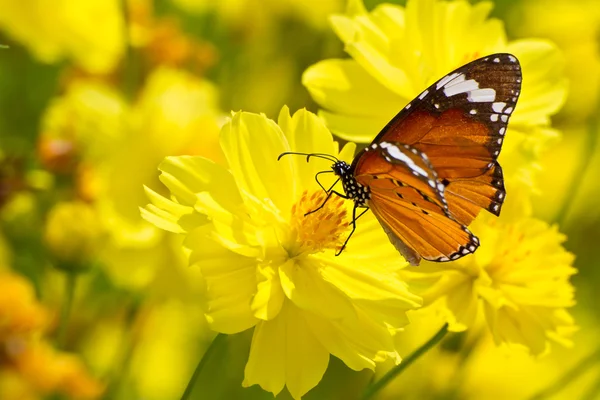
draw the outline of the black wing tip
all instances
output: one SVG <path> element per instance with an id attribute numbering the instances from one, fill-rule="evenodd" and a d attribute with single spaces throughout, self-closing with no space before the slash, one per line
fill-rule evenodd
<path id="1" fill-rule="evenodd" d="M 513 64 L 520 68 L 520 62 L 518 58 L 514 54 L 506 52 L 499 53 L 495 53 L 484 56 L 477 59 L 472 62 L 482 62 L 482 61 L 490 63 L 501 63 L 501 62 Z"/>

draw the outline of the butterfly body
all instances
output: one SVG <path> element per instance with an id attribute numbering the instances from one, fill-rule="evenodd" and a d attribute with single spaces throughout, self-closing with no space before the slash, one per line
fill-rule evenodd
<path id="1" fill-rule="evenodd" d="M 521 70 L 517 58 L 511 54 L 499 53 L 475 60 L 455 70 L 435 82 L 409 103 L 386 125 L 370 144 L 356 156 L 350 165 L 336 159 L 331 171 L 341 180 L 345 195 L 329 189 L 327 199 L 333 193 L 354 201 L 353 227 L 351 236 L 356 226 L 356 212 L 357 208 L 371 209 L 394 246 L 413 265 L 418 265 L 421 259 L 440 262 L 452 261 L 474 252 L 479 245 L 479 239 L 466 228 L 483 209 L 498 216 L 506 195 L 502 170 L 497 160 L 504 140 L 510 116 L 514 110 L 521 90 Z"/>
<path id="2" fill-rule="evenodd" d="M 370 191 L 368 186 L 364 186 L 356 180 L 353 173 L 353 169 L 351 165 L 343 161 L 338 161 L 332 165 L 332 169 L 335 175 L 340 178 L 343 188 L 347 198 L 352 199 L 357 207 L 363 207 L 367 206 L 368 201 L 370 198 Z"/>

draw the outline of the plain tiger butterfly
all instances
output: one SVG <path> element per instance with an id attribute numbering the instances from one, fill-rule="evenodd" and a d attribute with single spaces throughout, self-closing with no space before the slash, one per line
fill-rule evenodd
<path id="1" fill-rule="evenodd" d="M 411 265 L 418 265 L 421 259 L 440 262 L 455 260 L 473 252 L 479 247 L 479 239 L 466 228 L 483 208 L 495 215 L 499 215 L 506 196 L 502 170 L 497 160 L 504 140 L 508 122 L 520 94 L 522 77 L 519 62 L 512 54 L 494 54 L 468 63 L 435 82 L 401 110 L 381 131 L 368 147 L 357 154 L 351 165 L 330 155 L 287 152 L 281 155 L 293 154 L 324 158 L 333 161 L 331 170 L 339 179 L 329 188 L 323 205 L 309 213 L 317 212 L 333 194 L 354 201 L 352 230 L 338 254 L 345 248 L 356 227 L 356 220 L 369 209 L 374 213 L 392 243 Z M 344 193 L 336 192 L 333 187 L 341 180 Z"/>

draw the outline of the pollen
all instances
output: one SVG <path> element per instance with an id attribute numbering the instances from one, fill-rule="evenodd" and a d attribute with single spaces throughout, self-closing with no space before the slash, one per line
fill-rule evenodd
<path id="1" fill-rule="evenodd" d="M 294 253 L 299 254 L 320 252 L 329 249 L 333 249 L 338 250 L 342 245 L 348 233 L 349 226 L 348 213 L 344 205 L 344 200 L 332 194 L 326 202 L 327 194 L 322 191 L 317 191 L 310 193 L 305 190 L 297 203 L 292 206 L 291 224 L 296 240 L 295 246 L 296 250 Z"/>

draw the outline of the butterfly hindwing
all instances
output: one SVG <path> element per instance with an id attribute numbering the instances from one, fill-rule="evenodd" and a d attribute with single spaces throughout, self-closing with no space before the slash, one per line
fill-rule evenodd
<path id="1" fill-rule="evenodd" d="M 369 187 L 370 193 L 369 206 L 378 219 L 394 245 L 412 265 L 417 265 L 421 258 L 436 261 L 449 261 L 469 254 L 477 248 L 478 240 L 460 223 L 451 216 L 444 195 L 444 186 L 439 180 L 426 155 L 411 146 L 393 142 L 380 142 L 369 147 L 360 155 L 354 169 L 354 177 L 359 184 Z"/>
<path id="2" fill-rule="evenodd" d="M 445 194 L 449 207 L 450 212 L 454 218 L 465 225 L 469 225 L 477 215 L 482 208 L 497 216 L 500 214 L 502 205 L 506 196 L 506 192 L 504 187 L 502 169 L 498 163 L 494 161 L 494 165 L 483 174 L 475 178 L 461 179 L 452 180 L 446 187 Z"/>
<path id="3" fill-rule="evenodd" d="M 370 208 L 399 252 L 407 259 L 411 265 L 418 265 L 421 258 L 431 261 L 441 262 L 454 260 L 474 252 L 479 245 L 479 240 L 463 225 L 453 219 L 437 213 L 423 213 L 421 209 L 417 208 L 395 198 L 388 193 L 374 190 L 371 194 L 372 201 Z"/>

